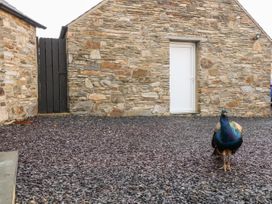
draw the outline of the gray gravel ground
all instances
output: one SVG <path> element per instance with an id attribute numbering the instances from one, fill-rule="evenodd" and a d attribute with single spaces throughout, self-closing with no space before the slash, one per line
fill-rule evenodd
<path id="1" fill-rule="evenodd" d="M 213 127 L 219 118 L 177 117 L 145 117 L 112 119 L 114 118 L 102 118 L 68 116 L 64 117 L 41 117 L 33 119 L 33 125 L 13 125 L 0 127 L 0 151 L 19 150 L 19 165 L 17 181 L 17 203 L 23 203 L 69 203 L 187 203 L 272 203 L 272 119 L 247 119 L 235 118 L 244 128 L 244 143 L 232 160 L 234 170 L 225 174 L 221 168 L 222 161 L 211 156 L 211 138 Z"/>

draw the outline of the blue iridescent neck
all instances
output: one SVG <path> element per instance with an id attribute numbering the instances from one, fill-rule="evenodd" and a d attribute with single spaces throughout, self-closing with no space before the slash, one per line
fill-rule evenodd
<path id="1" fill-rule="evenodd" d="M 220 120 L 221 130 L 221 137 L 223 141 L 227 141 L 232 138 L 232 131 L 230 126 L 228 117 L 224 114 L 221 114 Z"/>
<path id="2" fill-rule="evenodd" d="M 227 116 L 223 114 L 221 114 L 220 119 L 221 128 L 223 129 L 228 127 L 229 125 L 229 120 Z"/>
<path id="3" fill-rule="evenodd" d="M 221 114 L 220 118 L 220 122 L 221 126 L 224 126 L 229 124 L 229 120 L 227 116 L 223 114 Z"/>

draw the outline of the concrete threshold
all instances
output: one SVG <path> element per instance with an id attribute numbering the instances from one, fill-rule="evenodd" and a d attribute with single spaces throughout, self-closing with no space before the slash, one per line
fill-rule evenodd
<path id="1" fill-rule="evenodd" d="M 18 153 L 19 152 L 16 151 L 12 152 L 0 152 L 0 204 L 15 204 L 15 196 L 16 180 L 18 161 Z"/>

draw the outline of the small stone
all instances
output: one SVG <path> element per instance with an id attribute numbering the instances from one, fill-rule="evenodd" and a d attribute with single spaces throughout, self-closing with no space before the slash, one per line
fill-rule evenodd
<path id="1" fill-rule="evenodd" d="M 261 52 L 262 51 L 262 47 L 259 41 L 256 41 L 253 46 L 253 50 L 256 51 Z"/>
<path id="2" fill-rule="evenodd" d="M 100 49 L 100 43 L 98 42 L 91 41 L 87 41 L 86 44 L 86 48 L 93 49 Z"/>
<path id="3" fill-rule="evenodd" d="M 12 112 L 17 115 L 20 115 L 24 113 L 24 108 L 21 106 L 16 107 L 12 108 Z"/>
<path id="4" fill-rule="evenodd" d="M 161 114 L 169 112 L 168 111 L 167 112 L 168 108 L 160 105 L 155 105 L 154 109 L 153 109 L 152 113 L 157 114 Z"/>
<path id="5" fill-rule="evenodd" d="M 28 105 L 26 108 L 26 112 L 28 116 L 32 117 L 36 115 L 38 112 L 38 106 L 35 102 L 34 100 L 33 103 Z"/>
<path id="6" fill-rule="evenodd" d="M 117 108 L 113 108 L 113 109 L 109 115 L 109 116 L 114 117 L 121 117 L 123 115 L 124 111 Z"/>
<path id="7" fill-rule="evenodd" d="M 84 70 L 80 71 L 80 74 L 84 76 L 84 75 L 91 76 L 100 76 L 100 72 L 99 71 L 91 70 Z"/>
<path id="8" fill-rule="evenodd" d="M 250 86 L 242 86 L 241 88 L 243 93 L 244 93 L 248 94 L 253 92 L 255 90 Z"/>
<path id="9" fill-rule="evenodd" d="M 74 104 L 73 103 L 72 112 L 75 112 L 80 114 L 81 113 L 88 113 L 92 110 L 93 106 L 92 102 L 88 101 L 82 101 L 78 102 Z"/>
<path id="10" fill-rule="evenodd" d="M 149 75 L 149 71 L 148 70 L 140 69 L 136 69 L 138 70 L 134 70 L 132 76 L 134 78 L 139 78 L 148 77 Z"/>
<path id="11" fill-rule="evenodd" d="M 239 106 L 240 102 L 240 100 L 238 99 L 236 100 L 234 100 L 226 104 L 226 107 L 229 108 L 234 108 Z"/>
<path id="12" fill-rule="evenodd" d="M 101 65 L 102 68 L 107 69 L 117 69 L 121 67 L 118 63 L 107 62 L 103 62 Z"/>
<path id="13" fill-rule="evenodd" d="M 210 103 L 215 105 L 219 105 L 220 103 L 220 97 L 217 95 L 210 95 Z"/>
<path id="14" fill-rule="evenodd" d="M 5 94 L 4 90 L 1 86 L 0 88 L 0 96 L 6 95 Z"/>
<path id="15" fill-rule="evenodd" d="M 102 26 L 104 22 L 103 19 L 95 19 L 94 21 L 94 25 L 97 26 Z"/>
<path id="16" fill-rule="evenodd" d="M 94 89 L 92 88 L 94 87 L 91 81 L 89 80 L 91 79 L 86 78 L 85 81 L 85 86 L 90 89 Z"/>
<path id="17" fill-rule="evenodd" d="M 118 103 L 116 107 L 121 110 L 124 111 L 125 109 L 125 104 L 123 103 L 119 103 L 119 105 Z"/>
<path id="18" fill-rule="evenodd" d="M 36 204 L 38 203 L 34 200 L 32 200 L 27 203 L 31 204 Z"/>
<path id="19" fill-rule="evenodd" d="M 100 45 L 102 48 L 107 46 L 107 42 L 103 41 L 102 42 L 101 40 Z"/>
<path id="20" fill-rule="evenodd" d="M 102 94 L 91 94 L 91 96 L 90 94 L 88 98 L 91 100 L 95 101 L 99 101 L 106 100 L 106 96 Z"/>
<path id="21" fill-rule="evenodd" d="M 226 76 L 219 76 L 220 81 L 224 83 L 228 83 L 229 81 L 228 77 Z"/>
<path id="22" fill-rule="evenodd" d="M 4 51 L 4 57 L 6 60 L 10 60 L 13 59 L 14 55 L 13 53 L 8 51 Z"/>
<path id="23" fill-rule="evenodd" d="M 107 80 L 101 80 L 100 82 L 102 86 L 111 86 L 112 82 L 111 84 L 111 81 Z"/>
<path id="24" fill-rule="evenodd" d="M 152 115 L 152 108 L 150 107 L 135 107 L 125 112 L 125 116 L 150 116 Z"/>
<path id="25" fill-rule="evenodd" d="M 254 76 L 250 76 L 246 78 L 245 82 L 249 84 L 252 84 L 254 81 Z"/>
<path id="26" fill-rule="evenodd" d="M 161 83 L 160 82 L 156 82 L 149 85 L 152 87 L 159 87 Z"/>
<path id="27" fill-rule="evenodd" d="M 100 68 L 100 64 L 95 61 L 90 61 L 88 64 L 83 66 L 83 69 L 92 70 L 99 70 Z"/>
<path id="28" fill-rule="evenodd" d="M 100 87 L 101 86 L 99 82 L 95 81 L 94 83 L 93 81 L 93 86 L 96 87 Z"/>
<path id="29" fill-rule="evenodd" d="M 74 55 L 70 54 L 68 56 L 68 62 L 71 64 L 73 61 L 73 56 Z"/>
<path id="30" fill-rule="evenodd" d="M 124 96 L 123 94 L 119 93 L 112 93 L 111 98 L 112 103 L 123 103 L 125 101 Z"/>
<path id="31" fill-rule="evenodd" d="M 8 70 L 7 72 L 6 70 L 6 75 L 11 76 L 18 76 L 18 71 L 12 71 Z"/>
<path id="32" fill-rule="evenodd" d="M 219 70 L 217 69 L 209 69 L 209 71 L 208 71 L 210 76 L 219 76 Z"/>
<path id="33" fill-rule="evenodd" d="M 163 93 L 163 89 L 158 87 L 157 87 L 153 89 L 155 90 L 154 91 L 158 93 Z"/>
<path id="34" fill-rule="evenodd" d="M 6 107 L 0 107 L 0 122 L 4 122 L 4 121 L 8 120 L 8 113 Z"/>
<path id="35" fill-rule="evenodd" d="M 150 51 L 148 50 L 143 50 L 141 54 L 142 54 L 142 57 L 151 57 L 152 55 Z"/>
<path id="36" fill-rule="evenodd" d="M 212 67 L 213 66 L 213 62 L 211 60 L 204 58 L 202 59 L 201 60 L 201 67 L 205 69 L 208 69 Z"/>
<path id="37" fill-rule="evenodd" d="M 92 50 L 90 56 L 91 59 L 101 59 L 100 51 L 98 50 Z"/>
<path id="38" fill-rule="evenodd" d="M 158 99 L 159 97 L 159 95 L 155 92 L 148 92 L 150 93 L 145 93 L 141 94 L 144 99 Z"/>
<path id="39" fill-rule="evenodd" d="M 267 90 L 259 87 L 258 88 L 257 86 L 256 91 L 263 92 L 269 92 Z"/>

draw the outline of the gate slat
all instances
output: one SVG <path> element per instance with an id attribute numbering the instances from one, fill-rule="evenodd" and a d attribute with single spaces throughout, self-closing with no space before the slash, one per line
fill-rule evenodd
<path id="1" fill-rule="evenodd" d="M 66 57 L 66 43 L 65 39 L 60 39 L 59 42 L 59 64 L 60 82 L 60 111 L 62 112 L 66 112 L 68 111 L 67 102 L 67 74 Z"/>
<path id="2" fill-rule="evenodd" d="M 46 57 L 47 77 L 47 109 L 48 113 L 53 113 L 54 100 L 53 91 L 54 82 L 53 81 L 53 74 L 52 57 L 52 39 L 47 39 L 46 42 Z"/>
<path id="3" fill-rule="evenodd" d="M 53 96 L 54 103 L 53 110 L 55 113 L 59 113 L 60 111 L 60 86 L 59 69 L 59 41 L 58 39 L 54 39 L 52 40 L 52 44 L 53 68 L 53 80 L 54 84 L 53 89 L 54 94 L 53 92 L 54 98 Z"/>
<path id="4" fill-rule="evenodd" d="M 39 76 L 39 112 L 42 113 L 46 113 L 47 111 L 47 93 L 46 74 L 46 53 L 45 48 L 46 48 L 44 39 L 40 39 L 39 44 L 39 69 L 40 67 Z"/>

